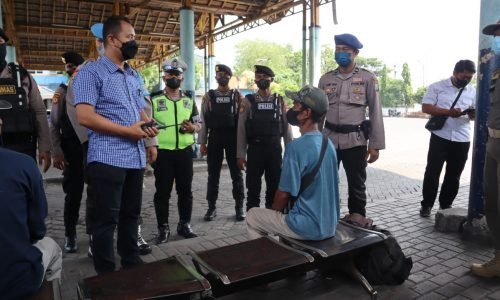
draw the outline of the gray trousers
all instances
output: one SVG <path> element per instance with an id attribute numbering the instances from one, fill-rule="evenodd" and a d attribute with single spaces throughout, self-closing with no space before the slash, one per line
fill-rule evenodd
<path id="1" fill-rule="evenodd" d="M 487 222 L 494 245 L 496 250 L 500 250 L 500 196 L 499 192 L 500 186 L 500 139 L 496 139 L 490 137 L 486 147 L 486 157 L 484 171 L 484 185 L 485 207 L 485 213 Z"/>

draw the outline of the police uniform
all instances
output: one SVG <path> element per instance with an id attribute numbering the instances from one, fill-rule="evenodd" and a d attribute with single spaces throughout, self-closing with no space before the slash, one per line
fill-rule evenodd
<path id="1" fill-rule="evenodd" d="M 283 137 L 285 145 L 292 140 L 292 133 L 291 128 L 286 119 L 286 106 L 281 96 L 275 93 L 268 96 L 261 96 L 258 92 L 246 96 L 242 103 L 239 112 L 237 139 L 237 159 L 243 159 L 247 157 L 246 183 L 247 189 L 247 211 L 252 208 L 260 206 L 261 180 L 263 173 L 265 177 L 266 184 L 265 207 L 271 208 L 275 192 L 278 187 L 281 170 L 282 154 L 281 138 Z M 274 77 L 274 73 L 270 68 L 263 66 L 255 66 L 255 73 L 259 73 Z"/>
<path id="2" fill-rule="evenodd" d="M 84 160 L 83 151 L 80 140 L 73 126 L 68 113 L 67 90 L 67 85 L 61 84 L 56 91 L 52 99 L 52 106 L 50 122 L 50 128 L 53 151 L 53 156 L 59 156 L 63 155 L 65 163 L 64 164 L 62 188 L 65 194 L 64 215 L 65 236 L 66 236 L 65 250 L 68 252 L 76 252 L 76 225 L 78 221 L 80 205 L 84 186 Z M 85 61 L 78 53 L 72 52 L 65 52 L 62 57 L 65 64 L 70 63 L 78 67 Z"/>
<path id="3" fill-rule="evenodd" d="M 376 76 L 368 70 L 355 66 L 351 73 L 346 74 L 340 73 L 338 68 L 323 75 L 320 79 L 318 86 L 326 92 L 329 100 L 329 109 L 325 116 L 326 120 L 322 132 L 331 139 L 337 150 L 338 164 L 343 163 L 348 182 L 348 203 L 349 213 L 357 213 L 365 217 L 366 195 L 366 185 L 365 187 L 367 162 L 366 160 L 367 148 L 380 150 L 385 148 L 385 138 L 382 111 L 378 91 L 378 82 Z M 362 46 L 354 36 L 348 34 L 336 36 L 336 44 L 347 45 L 359 50 Z M 369 123 L 366 121 L 366 111 L 368 107 Z"/>
<path id="4" fill-rule="evenodd" d="M 44 104 L 36 82 L 28 72 L 23 67 L 13 64 L 7 64 L 4 60 L 0 65 L 0 98 L 7 101 L 12 104 L 12 109 L 8 110 L 4 110 L 0 112 L 0 117 L 3 121 L 3 131 L 2 138 L 4 147 L 27 154 L 36 160 L 36 146 L 38 141 L 38 152 L 50 152 L 51 146 L 46 108 Z"/>
<path id="5" fill-rule="evenodd" d="M 156 191 L 154 195 L 154 202 L 159 232 L 159 236 L 168 232 L 166 239 L 157 242 L 166 242 L 170 233 L 168 222 L 169 214 L 169 201 L 174 181 L 178 197 L 179 222 L 177 232 L 185 237 L 195 237 L 190 228 L 193 198 L 192 191 L 193 167 L 193 151 L 192 146 L 195 142 L 194 133 L 186 132 L 182 124 L 184 120 L 190 120 L 198 128 L 194 131 L 199 131 L 199 114 L 195 101 L 190 97 L 183 95 L 177 87 L 180 99 L 171 99 L 165 91 L 160 91 L 151 94 L 152 110 L 153 119 L 167 128 L 161 130 L 157 136 L 158 146 L 158 156 L 156 161 L 153 165 Z M 187 68 L 184 62 L 174 59 L 166 62 L 162 67 L 165 72 L 175 71 L 181 73 Z"/>
<path id="6" fill-rule="evenodd" d="M 207 160 L 208 168 L 207 199 L 209 207 L 204 220 L 212 220 L 216 215 L 216 203 L 218 196 L 219 181 L 222 163 L 225 150 L 226 160 L 229 168 L 233 186 L 232 191 L 235 202 L 236 215 L 238 220 L 244 220 L 244 214 L 243 210 L 244 192 L 242 171 L 238 169 L 236 161 L 236 135 L 238 123 L 238 113 L 241 101 L 244 99 L 238 91 L 234 89 L 223 91 L 219 88 L 215 90 L 211 90 L 205 94 L 202 100 L 201 129 L 198 135 L 198 144 L 207 144 L 208 139 L 208 149 Z M 215 72 L 225 72 L 227 75 L 232 76 L 232 72 L 230 68 L 224 65 L 216 65 Z"/>

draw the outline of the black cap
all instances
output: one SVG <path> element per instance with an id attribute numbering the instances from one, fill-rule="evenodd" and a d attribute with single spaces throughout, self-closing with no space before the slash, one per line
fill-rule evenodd
<path id="1" fill-rule="evenodd" d="M 70 63 L 76 66 L 78 66 L 82 64 L 85 60 L 84 59 L 81 55 L 76 52 L 72 51 L 68 51 L 63 54 L 61 58 L 62 58 L 63 63 L 66 64 Z"/>
<path id="2" fill-rule="evenodd" d="M 483 34 L 490 35 L 494 35 L 495 31 L 499 30 L 500 28 L 500 19 L 497 23 L 493 24 L 491 24 L 485 27 L 482 31 Z"/>
<path id="3" fill-rule="evenodd" d="M 336 35 L 334 36 L 334 40 L 336 45 L 346 45 L 356 50 L 363 48 L 363 46 L 356 36 L 353 35 L 348 33 L 344 33 L 346 34 L 342 34 Z"/>
<path id="4" fill-rule="evenodd" d="M 217 64 L 215 67 L 215 72 L 224 72 L 230 76 L 234 75 L 232 73 L 232 72 L 231 68 L 223 64 Z"/>
<path id="5" fill-rule="evenodd" d="M 0 37 L 2 37 L 6 43 L 7 41 L 8 43 L 9 39 L 5 32 L 1 27 L 0 29 Z"/>
<path id="6" fill-rule="evenodd" d="M 271 68 L 267 67 L 268 66 L 259 65 L 255 65 L 254 67 L 255 73 L 263 74 L 267 75 L 271 77 L 275 77 L 275 75 Z"/>

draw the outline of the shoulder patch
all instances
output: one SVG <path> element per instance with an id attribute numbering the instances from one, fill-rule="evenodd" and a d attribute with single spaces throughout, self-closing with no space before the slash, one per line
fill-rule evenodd
<path id="1" fill-rule="evenodd" d="M 54 94 L 52 98 L 52 103 L 54 104 L 58 104 L 60 100 L 61 94 L 58 92 L 54 93 Z"/>
<path id="2" fill-rule="evenodd" d="M 244 113 L 246 109 L 245 103 L 243 101 L 240 105 L 239 109 L 239 113 Z"/>

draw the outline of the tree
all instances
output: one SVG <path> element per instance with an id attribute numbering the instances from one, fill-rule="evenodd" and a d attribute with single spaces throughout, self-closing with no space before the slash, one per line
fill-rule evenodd
<path id="1" fill-rule="evenodd" d="M 160 89 L 160 73 L 157 61 L 146 65 L 139 70 L 144 80 L 145 85 L 146 89 L 150 92 L 152 92 L 156 91 Z"/>
<path id="2" fill-rule="evenodd" d="M 411 83 L 411 76 L 408 64 L 404 62 L 403 67 L 403 69 L 401 74 L 403 79 L 403 88 L 404 88 L 403 92 L 404 98 L 404 102 L 405 106 L 410 106 L 413 102 L 412 94 L 413 94 Z"/>
<path id="3" fill-rule="evenodd" d="M 427 90 L 427 87 L 419 87 L 416 92 L 411 96 L 412 103 L 421 103 L 424 96 Z"/>
<path id="4" fill-rule="evenodd" d="M 385 107 L 396 107 L 404 105 L 404 81 L 400 79 L 395 79 L 387 78 L 387 85 L 384 91 L 384 98 L 381 104 Z"/>

